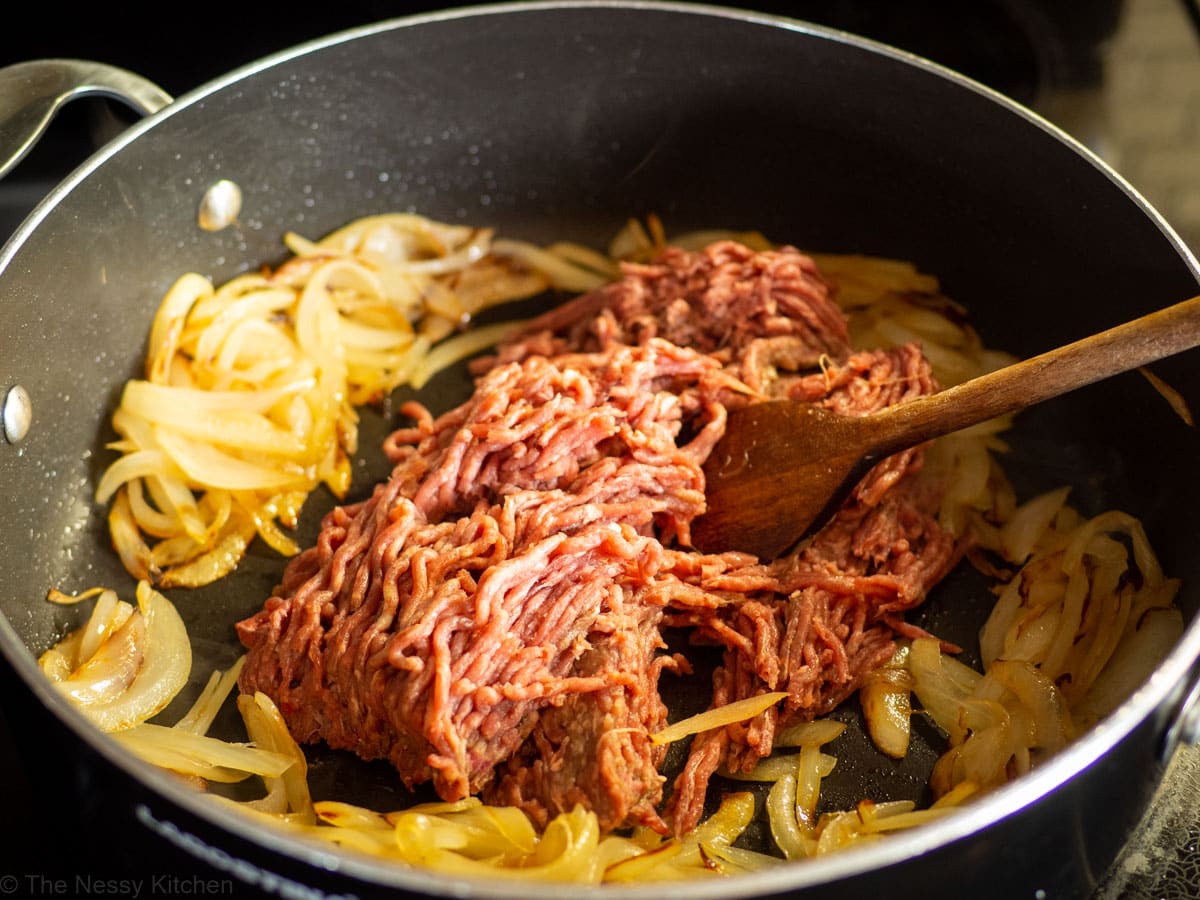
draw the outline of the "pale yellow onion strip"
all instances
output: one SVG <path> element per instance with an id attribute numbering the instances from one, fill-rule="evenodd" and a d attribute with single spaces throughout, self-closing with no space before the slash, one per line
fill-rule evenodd
<path id="1" fill-rule="evenodd" d="M 393 378 L 398 384 L 411 383 L 413 374 L 421 365 L 424 359 L 431 351 L 433 340 L 427 335 L 419 334 L 405 355 L 401 363 L 393 373 Z"/>
<path id="2" fill-rule="evenodd" d="M 1039 663 L 1039 667 L 1050 679 L 1057 679 L 1064 671 L 1067 658 L 1077 639 L 1090 586 L 1086 571 L 1081 566 L 1072 570 L 1069 575 L 1066 589 L 1062 596 L 1062 610 L 1053 640 L 1043 658 L 1033 660 Z"/>
<path id="3" fill-rule="evenodd" d="M 453 276 L 453 291 L 459 305 L 468 317 L 492 306 L 538 295 L 551 287 L 544 275 L 492 256 Z M 462 325 L 461 315 L 456 324 Z"/>
<path id="4" fill-rule="evenodd" d="M 1000 683 L 1010 691 L 1030 714 L 1034 731 L 1034 746 L 1053 752 L 1062 748 L 1074 735 L 1074 728 L 1066 699 L 1053 681 L 1030 663 L 999 660 L 988 671 L 988 676 Z"/>
<path id="5" fill-rule="evenodd" d="M 773 741 L 773 747 L 821 746 L 834 740 L 846 730 L 846 724 L 833 719 L 823 718 L 793 724 L 778 730 Z"/>
<path id="6" fill-rule="evenodd" d="M 252 775 L 267 777 L 279 777 L 294 765 L 294 760 L 285 754 L 253 746 L 234 743 L 169 727 L 145 722 L 114 735 L 118 742 L 135 754 L 149 762 L 181 773 L 219 780 L 236 773 L 230 780 L 241 780 Z"/>
<path id="7" fill-rule="evenodd" d="M 979 793 L 979 785 L 969 781 L 963 781 L 933 802 L 930 808 L 938 809 L 959 806 L 967 800 Z"/>
<path id="8" fill-rule="evenodd" d="M 300 360 L 298 347 L 290 333 L 278 323 L 252 320 L 240 323 L 228 334 L 216 357 L 202 372 L 207 376 L 204 387 L 208 390 L 230 390 L 241 386 L 261 388 L 269 381 L 280 382 L 284 380 L 281 374 Z"/>
<path id="9" fill-rule="evenodd" d="M 260 413 L 247 409 L 207 410 L 202 403 L 198 408 L 189 406 L 185 397 L 174 398 L 164 395 L 151 407 L 140 407 L 131 402 L 126 404 L 126 408 L 143 415 L 157 426 L 165 426 L 173 433 L 189 439 L 243 453 L 296 458 L 302 457 L 306 451 L 306 443 L 301 435 L 296 435 Z M 242 391 L 247 397 L 258 392 Z M 166 387 L 166 391 L 179 390 Z"/>
<path id="10" fill-rule="evenodd" d="M 533 853 L 515 865 L 499 865 L 490 861 L 476 860 L 456 851 L 465 845 L 466 836 L 443 822 L 435 822 L 423 814 L 398 814 L 395 826 L 395 843 L 399 856 L 412 863 L 435 870 L 488 878 L 498 877 L 557 882 L 576 882 L 597 881 L 601 873 L 592 865 L 599 843 L 599 823 L 594 813 L 577 806 L 573 811 L 561 813 L 549 822 Z"/>
<path id="11" fill-rule="evenodd" d="M 263 321 L 290 309 L 296 301 L 295 292 L 288 289 L 272 288 L 252 292 L 233 301 L 208 323 L 198 337 L 193 354 L 198 365 L 202 367 L 208 366 L 219 357 L 221 347 L 229 334 L 245 321 Z"/>
<path id="12" fill-rule="evenodd" d="M 420 844 L 401 847 L 398 843 L 395 828 L 377 812 L 343 802 L 326 800 L 314 803 L 314 813 L 321 824 L 301 831 L 338 846 L 373 856 L 397 860 L 416 865 L 425 865 L 426 861 Z"/>
<path id="13" fill-rule="evenodd" d="M 188 415 L 205 415 L 235 412 L 266 414 L 275 406 L 293 396 L 305 393 L 314 387 L 316 381 L 310 374 L 256 390 L 235 390 L 221 391 L 161 386 L 138 380 L 129 381 L 123 389 L 121 406 L 129 412 L 152 422 L 164 424 L 179 424 L 185 421 Z"/>
<path id="14" fill-rule="evenodd" d="M 243 507 L 253 524 L 253 531 L 269 546 L 282 556 L 289 557 L 298 554 L 301 548 L 294 539 L 284 533 L 276 523 L 276 519 L 282 519 L 287 527 L 295 527 L 295 521 L 287 508 L 286 494 L 276 494 L 265 502 L 257 503 L 243 502 Z"/>
<path id="15" fill-rule="evenodd" d="M 258 413 L 235 411 L 198 416 L 190 421 L 179 421 L 165 426 L 175 435 L 229 452 L 241 458 L 251 456 L 266 459 L 262 460 L 272 466 L 287 462 L 303 467 L 308 461 L 308 443 L 303 435 L 296 435 Z"/>
<path id="16" fill-rule="evenodd" d="M 683 844 L 677 839 L 672 839 L 640 853 L 633 853 L 607 865 L 601 878 L 604 883 L 640 883 L 663 880 L 662 872 L 672 872 L 669 868 L 672 861 L 683 852 Z"/>
<path id="17" fill-rule="evenodd" d="M 611 240 L 608 247 L 608 255 L 614 259 L 625 260 L 645 260 L 662 248 L 650 235 L 641 221 L 631 217 L 617 232 Z M 673 239 L 673 243 L 686 247 L 687 243 L 687 235 L 682 235 Z M 694 246 L 690 249 L 701 249 L 701 246 Z"/>
<path id="18" fill-rule="evenodd" d="M 137 451 L 123 455 L 105 470 L 97 486 L 94 497 L 97 503 L 104 504 L 110 500 L 118 488 L 127 481 L 137 478 L 143 478 L 158 474 L 173 468 L 169 458 L 161 449 Z"/>
<path id="19" fill-rule="evenodd" d="M 111 504 L 107 518 L 107 522 L 113 546 L 126 570 L 134 577 L 140 580 L 154 580 L 159 573 L 152 561 L 152 551 L 143 539 L 133 515 L 125 485 L 118 489 Z"/>
<path id="20" fill-rule="evenodd" d="M 802 745 L 797 762 L 796 789 L 796 817 L 802 828 L 813 828 L 816 824 L 816 812 L 819 799 L 821 779 L 830 773 L 823 766 L 824 755 L 815 745 Z"/>
<path id="21" fill-rule="evenodd" d="M 115 631 L 119 629 L 133 612 L 133 606 L 120 600 L 114 590 L 104 589 L 98 595 L 91 614 L 83 627 L 78 650 L 79 658 L 83 660 L 90 659 L 100 647 Z"/>
<path id="22" fill-rule="evenodd" d="M 704 845 L 705 854 L 722 864 L 725 874 L 734 874 L 738 872 L 754 872 L 777 866 L 782 862 L 776 856 L 727 844 L 720 844 L 712 846 Z"/>
<path id="23" fill-rule="evenodd" d="M 429 284 L 432 280 L 433 276 L 410 272 L 391 264 L 376 264 L 375 271 L 388 306 L 399 314 L 411 319 L 419 317 L 422 306 L 422 299 Z"/>
<path id="24" fill-rule="evenodd" d="M 913 810 L 875 817 L 868 822 L 863 823 L 855 830 L 858 835 L 876 834 L 908 829 L 926 824 L 944 816 L 953 810 L 948 806 L 918 810 Z"/>
<path id="25" fill-rule="evenodd" d="M 342 263 L 337 260 L 318 265 L 301 292 L 300 300 L 296 307 L 294 326 L 297 342 L 302 351 L 316 362 L 319 370 L 319 385 L 339 400 L 344 390 L 344 368 L 339 331 L 340 319 L 328 283 L 329 278 Z"/>
<path id="26" fill-rule="evenodd" d="M 82 649 L 87 633 L 86 627 L 76 649 L 71 672 L 56 684 L 62 693 L 78 707 L 84 710 L 90 707 L 102 708 L 118 700 L 132 685 L 144 663 L 146 630 L 143 618 L 132 611 L 128 604 L 121 604 L 130 610 L 122 616 L 124 622 L 101 643 L 95 645 L 85 654 Z"/>
<path id="27" fill-rule="evenodd" d="M 111 589 L 100 586 L 96 586 L 75 594 L 68 594 L 54 587 L 48 590 L 46 600 L 59 605 L 73 605 L 98 596 L 102 593 Z"/>
<path id="28" fill-rule="evenodd" d="M 1140 522 L 1127 513 L 1117 510 L 1111 510 L 1094 517 L 1075 530 L 1067 547 L 1065 548 L 1061 564 L 1064 571 L 1068 572 L 1079 565 L 1094 534 L 1104 531 L 1115 531 L 1128 534 L 1135 549 L 1135 556 L 1140 568 L 1144 563 L 1149 570 L 1142 574 L 1148 580 L 1153 581 L 1161 579 L 1162 573 L 1153 552 L 1149 552 L 1149 545 Z M 1139 546 L 1143 552 L 1138 554 Z"/>
<path id="29" fill-rule="evenodd" d="M 295 814 L 301 823 L 310 824 L 317 821 L 307 782 L 307 762 L 303 752 L 291 735 L 286 724 L 274 703 L 260 691 L 251 696 L 247 694 L 238 695 L 237 704 L 249 736 L 258 747 L 273 751 L 291 760 L 292 764 L 279 776 L 287 801 L 287 812 Z M 269 791 L 276 786 L 269 776 L 265 780 Z"/>
<path id="30" fill-rule="evenodd" d="M 1001 529 L 1001 539 L 1006 558 L 1013 563 L 1021 564 L 1027 560 L 1063 506 L 1070 491 L 1069 485 L 1048 491 L 1021 504 Z"/>
<path id="31" fill-rule="evenodd" d="M 519 326 L 517 322 L 502 322 L 476 328 L 443 341 L 422 356 L 409 375 L 407 381 L 413 388 L 418 390 L 425 386 L 432 377 L 445 368 L 505 340 L 514 333 Z"/>
<path id="32" fill-rule="evenodd" d="M 341 463 L 338 454 L 339 433 L 346 435 L 357 432 L 338 428 L 339 418 L 350 402 L 344 355 L 339 339 L 339 317 L 325 284 L 329 263 L 319 265 L 302 291 L 295 318 L 295 329 L 298 342 L 304 353 L 316 362 L 318 370 L 317 388 L 307 393 L 306 399 L 312 411 L 313 427 L 309 443 L 319 460 L 318 477 L 325 481 L 338 470 Z"/>
<path id="33" fill-rule="evenodd" d="M 422 297 L 426 315 L 440 316 L 457 327 L 465 325 L 469 318 L 469 312 L 459 296 L 456 289 L 451 289 L 447 284 L 435 279 L 431 279 L 423 288 Z"/>
<path id="34" fill-rule="evenodd" d="M 179 278 L 168 291 L 157 311 L 152 325 L 147 350 L 146 375 L 150 381 L 160 383 L 165 382 L 169 364 L 175 353 L 189 313 L 197 301 L 212 295 L 214 285 L 207 279 L 192 272 Z"/>
<path id="35" fill-rule="evenodd" d="M 739 838 L 754 817 L 755 799 L 753 793 L 743 791 L 725 794 L 717 810 L 689 833 L 681 837 L 682 852 L 672 861 L 672 865 L 679 868 L 705 868 L 705 848 L 731 844 Z"/>
<path id="36" fill-rule="evenodd" d="M 291 338 L 287 336 L 288 346 L 273 355 L 268 355 L 257 362 L 252 362 L 241 368 L 213 370 L 203 373 L 206 377 L 187 386 L 205 391 L 256 392 L 285 386 L 297 380 L 308 380 L 316 383 L 317 367 L 312 361 L 301 355 Z M 263 349 L 270 351 L 269 347 Z"/>
<path id="37" fill-rule="evenodd" d="M 786 859 L 792 860 L 799 859 L 812 855 L 813 841 L 804 831 L 796 816 L 796 795 L 797 777 L 795 772 L 790 772 L 772 784 L 765 803 L 769 825 L 775 843 Z"/>
<path id="38" fill-rule="evenodd" d="M 941 288 L 937 277 L 921 273 L 911 261 L 859 254 L 828 254 L 811 252 L 807 253 L 827 275 L 835 279 L 852 278 L 867 284 L 874 295 L 894 291 L 904 293 L 936 294 Z"/>
<path id="39" fill-rule="evenodd" d="M 84 660 L 60 687 L 78 706 L 81 712 L 103 731 L 117 731 L 133 727 L 161 711 L 186 683 L 191 664 L 191 650 L 185 626 L 175 607 L 162 595 L 141 580 L 137 588 L 138 610 L 127 617 L 123 625 L 103 642 L 91 660 Z"/>
<path id="40" fill-rule="evenodd" d="M 492 242 L 492 251 L 496 256 L 513 259 L 547 277 L 553 286 L 562 290 L 577 292 L 585 292 L 601 286 L 609 280 L 604 276 L 582 268 L 550 252 L 530 243 L 508 239 L 498 239 Z"/>
<path id="41" fill-rule="evenodd" d="M 788 696 L 787 692 L 769 692 L 730 703 L 686 718 L 671 724 L 649 736 L 653 744 L 666 744 L 688 736 L 750 719 L 764 712 Z"/>
<path id="42" fill-rule="evenodd" d="M 179 565 L 193 558 L 202 551 L 208 542 L 214 539 L 217 533 L 206 528 L 203 534 L 197 537 L 184 532 L 165 537 L 157 542 L 151 550 L 151 558 L 155 567 L 160 569 Z M 223 491 L 219 492 L 227 496 L 229 492 Z M 209 490 L 208 494 L 215 493 Z"/>
<path id="43" fill-rule="evenodd" d="M 599 883 L 609 880 L 607 872 L 627 860 L 636 858 L 646 853 L 645 849 L 632 839 L 615 833 L 610 833 L 600 839 L 590 864 L 590 871 L 587 877 L 588 883 Z"/>
<path id="44" fill-rule="evenodd" d="M 1176 643 L 1184 629 L 1183 615 L 1177 607 L 1152 609 L 1135 622 L 1136 627 L 1126 633 L 1106 665 L 1091 684 L 1086 694 L 1071 707 L 1078 726 L 1082 730 L 1112 712 L 1142 684 Z"/>
<path id="45" fill-rule="evenodd" d="M 919 638 L 912 642 L 909 658 L 909 667 L 913 677 L 913 689 L 924 709 L 941 729 L 948 734 L 952 745 L 961 743 L 965 736 L 965 725 L 961 711 L 963 703 L 975 690 L 983 676 L 977 672 L 971 677 L 956 669 L 955 663 L 970 672 L 966 667 L 942 654 L 938 643 L 935 639 Z"/>
<path id="46" fill-rule="evenodd" d="M 238 658 L 226 671 L 214 670 L 205 687 L 189 709 L 172 727 L 201 735 L 206 735 L 221 707 L 236 686 L 236 682 L 245 663 L 245 655 Z"/>
<path id="47" fill-rule="evenodd" d="M 1068 633 L 1063 626 L 1063 610 L 1056 597 L 1054 604 L 1047 606 L 1039 606 L 1026 609 L 1020 621 L 1014 626 L 1005 645 L 1003 656 L 1008 659 L 1037 662 L 1043 660 L 1050 651 L 1056 639 Z"/>
<path id="48" fill-rule="evenodd" d="M 103 473 L 96 492 L 97 502 L 103 503 L 119 488 L 135 479 L 141 479 L 159 511 L 177 522 L 172 532 L 184 532 L 201 541 L 207 530 L 198 502 L 185 482 L 185 475 L 161 448 L 154 425 L 120 407 L 112 417 L 113 426 L 127 437 L 122 456 Z M 131 519 L 131 507 L 126 500 L 126 508 L 113 513 L 123 526 Z M 165 520 L 159 523 L 166 528 Z"/>
<path id="49" fill-rule="evenodd" d="M 1103 601 L 1108 614 L 1089 645 L 1072 683 L 1064 687 L 1064 691 L 1072 701 L 1083 696 L 1106 665 L 1126 631 L 1132 604 L 1132 586 L 1114 595 L 1110 595 Z"/>
<path id="50" fill-rule="evenodd" d="M 832 852 L 844 849 L 853 843 L 880 839 L 875 835 L 865 836 L 857 834 L 862 821 L 857 810 L 849 810 L 830 815 L 825 818 L 815 843 L 814 855 L 822 856 Z"/>
<path id="51" fill-rule="evenodd" d="M 493 231 L 489 229 L 479 229 L 470 240 L 450 253 L 433 259 L 417 260 L 402 264 L 406 271 L 432 275 L 439 275 L 461 270 L 485 257 L 491 248 Z"/>
<path id="52" fill-rule="evenodd" d="M 447 808 L 435 814 L 432 810 L 433 804 L 424 804 L 420 812 L 430 815 L 438 822 L 443 822 L 457 830 L 461 835 L 456 841 L 456 851 L 475 859 L 488 860 L 508 865 L 519 863 L 535 851 L 539 838 L 528 816 L 518 807 L 502 807 L 478 804 L 459 809 Z M 401 813 L 384 816 L 391 822 L 395 822 Z"/>
<path id="53" fill-rule="evenodd" d="M 795 775 L 797 770 L 798 753 L 785 753 L 764 758 L 748 771 L 733 771 L 723 768 L 719 770 L 722 777 L 732 780 L 769 783 L 774 782 L 788 774 Z M 831 773 L 836 763 L 836 757 L 821 753 L 820 758 L 820 766 L 819 771 L 822 777 Z"/>
<path id="54" fill-rule="evenodd" d="M 382 213 L 358 218 L 323 237 L 314 245 L 323 250 L 331 250 L 348 254 L 357 253 L 366 242 L 378 248 L 381 230 L 390 230 L 396 235 L 406 235 L 420 241 L 419 252 L 443 254 L 449 249 L 460 245 L 469 240 L 476 230 L 472 227 L 439 222 L 423 215 L 412 213 Z M 395 261 L 402 262 L 410 258 L 404 244 L 396 244 L 393 234 L 387 237 L 388 245 L 399 248 Z"/>
<path id="55" fill-rule="evenodd" d="M 287 231 L 283 236 L 282 240 L 285 247 L 296 257 L 307 257 L 320 255 L 330 251 L 326 248 L 322 248 L 314 241 L 295 232 Z"/>
<path id="56" fill-rule="evenodd" d="M 733 770 L 723 767 L 718 770 L 721 777 L 732 780 L 754 782 L 773 783 L 788 774 L 794 775 L 796 768 L 796 753 L 770 755 L 760 760 L 749 771 Z"/>
<path id="57" fill-rule="evenodd" d="M 38 656 L 37 663 L 43 674 L 52 682 L 64 682 L 75 668 L 73 661 L 77 656 L 77 650 L 80 634 L 72 633 Z"/>
<path id="58" fill-rule="evenodd" d="M 398 351 L 412 344 L 414 337 L 413 330 L 406 320 L 399 317 L 394 327 L 388 328 L 367 325 L 343 316 L 340 325 L 340 340 L 347 349 L 386 350 Z"/>
<path id="59" fill-rule="evenodd" d="M 198 547 L 202 552 L 192 555 L 162 572 L 159 583 L 163 588 L 184 587 L 193 588 L 208 584 L 233 571 L 243 556 L 255 533 L 254 524 L 238 516 L 229 522 L 213 542 L 208 542 Z"/>
<path id="60" fill-rule="evenodd" d="M 523 875 L 530 875 L 540 879 L 562 881 L 572 879 L 577 872 L 585 871 L 586 862 L 594 852 L 599 840 L 599 822 L 594 813 L 578 806 L 570 812 L 561 813 L 550 821 L 528 862 L 520 868 Z"/>
<path id="61" fill-rule="evenodd" d="M 333 232 L 314 243 L 290 234 L 285 237 L 285 243 L 299 255 L 311 255 L 331 252 L 347 257 L 358 257 L 376 264 L 386 263 L 409 271 L 430 274 L 439 274 L 464 268 L 487 253 L 492 231 L 442 223 L 414 214 L 386 214 L 382 216 L 363 217 Z"/>
<path id="62" fill-rule="evenodd" d="M 547 246 L 547 251 L 562 258 L 572 265 L 593 271 L 607 280 L 615 280 L 621 274 L 619 265 L 610 257 L 591 248 L 581 244 L 565 241 L 560 241 Z"/>
<path id="63" fill-rule="evenodd" d="M 890 316 L 909 333 L 920 338 L 922 346 L 928 343 L 933 343 L 944 348 L 953 348 L 964 351 L 964 355 L 970 355 L 976 348 L 967 329 L 960 323 L 952 320 L 941 310 L 936 310 L 907 301 L 894 303 Z"/>
<path id="64" fill-rule="evenodd" d="M 907 754 L 911 737 L 911 721 L 912 709 L 911 700 L 912 678 L 906 668 L 884 666 L 869 675 L 859 691 L 859 697 L 868 734 L 877 748 L 886 755 L 894 759 L 903 759 Z"/>
<path id="65" fill-rule="evenodd" d="M 1138 370 L 1154 388 L 1167 402 L 1170 407 L 1183 422 L 1190 427 L 1194 427 L 1195 419 L 1185 397 L 1177 390 L 1149 369 L 1141 366 Z"/>
<path id="66" fill-rule="evenodd" d="M 381 813 L 359 806 L 341 801 L 323 800 L 314 803 L 314 811 L 318 819 L 333 827 L 360 829 L 377 829 L 387 832 L 390 838 L 392 834 L 393 824 Z"/>
<path id="67" fill-rule="evenodd" d="M 303 471 L 295 471 L 292 467 L 273 468 L 246 461 L 198 441 L 188 439 L 168 429 L 159 429 L 158 438 L 164 452 L 174 465 L 194 483 L 212 488 L 224 488 L 230 490 L 253 490 L 272 491 L 303 486 L 309 479 Z"/>
<path id="68" fill-rule="evenodd" d="M 195 540 L 203 541 L 210 530 L 200 511 L 200 505 L 187 483 L 187 476 L 172 463 L 162 471 L 146 476 L 144 483 L 155 503 L 163 511 L 173 511 L 179 518 L 184 532 Z"/>
<path id="69" fill-rule="evenodd" d="M 152 506 L 145 498 L 144 482 L 140 477 L 126 482 L 123 486 L 123 491 L 127 497 L 134 521 L 142 533 L 161 539 L 173 536 L 180 532 L 182 524 L 178 517 L 164 513 Z"/>
<path id="70" fill-rule="evenodd" d="M 280 284 L 258 272 L 236 276 L 216 287 L 210 295 L 199 299 L 193 307 L 187 321 L 185 333 L 180 345 L 180 351 L 189 355 L 194 355 L 195 346 L 205 329 L 214 321 L 232 304 L 245 295 L 264 290 L 277 290 Z"/>

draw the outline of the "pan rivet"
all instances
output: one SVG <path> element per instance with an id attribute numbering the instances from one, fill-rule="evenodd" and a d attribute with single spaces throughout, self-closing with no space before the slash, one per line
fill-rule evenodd
<path id="1" fill-rule="evenodd" d="M 4 436 L 8 443 L 15 444 L 21 441 L 28 433 L 32 420 L 32 410 L 30 396 L 23 387 L 16 385 L 9 389 L 5 395 L 3 402 L 3 430 Z"/>
<path id="2" fill-rule="evenodd" d="M 226 179 L 221 179 L 211 185 L 202 198 L 198 214 L 198 225 L 206 231 L 218 231 L 236 222 L 242 203 L 242 193 L 238 184 Z"/>

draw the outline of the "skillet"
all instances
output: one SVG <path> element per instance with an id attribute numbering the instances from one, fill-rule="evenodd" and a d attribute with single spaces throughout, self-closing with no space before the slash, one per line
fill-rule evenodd
<path id="1" fill-rule="evenodd" d="M 89 504 L 90 490 L 106 462 L 107 420 L 123 381 L 137 372 L 151 313 L 175 276 L 194 269 L 219 280 L 282 256 L 280 237 L 289 228 L 315 237 L 359 215 L 409 207 L 437 218 L 495 222 L 502 232 L 545 242 L 564 236 L 601 246 L 628 216 L 656 212 L 672 227 L 748 227 L 816 251 L 877 253 L 915 260 L 964 305 L 990 345 L 1027 355 L 1195 293 L 1200 267 L 1159 215 L 1106 166 L 1042 120 L 976 84 L 909 55 L 835 32 L 771 17 L 716 8 L 651 4 L 537 4 L 428 15 L 347 32 L 268 57 L 186 95 L 123 134 L 62 183 L 0 252 L 0 325 L 4 382 L 28 390 L 34 415 L 28 436 L 0 455 L 10 515 L 0 560 L 6 573 L 0 641 L 45 726 L 45 741 L 71 741 L 99 789 L 90 805 L 147 847 L 187 856 L 274 894 L 290 883 L 329 893 L 529 896 L 538 887 L 467 883 L 355 863 L 249 827 L 118 752 L 41 683 L 32 658 L 76 622 L 76 614 L 42 602 L 47 587 L 131 586 L 107 544 L 103 513 Z M 1193 623 L 1151 680 L 1109 720 L 1050 764 L 957 816 L 872 849 L 721 884 L 666 889 L 715 896 L 840 893 L 886 887 L 895 896 L 955 896 L 968 881 L 983 896 L 1077 896 L 1099 877 L 1143 809 L 1174 745 L 1191 730 L 1183 701 L 1192 683 L 1200 637 Z M 1168 572 L 1186 579 L 1180 602 L 1191 621 L 1197 602 L 1196 438 L 1138 376 L 1129 375 L 1022 416 L 1010 470 L 1025 493 L 1067 482 L 1085 512 L 1118 506 L 1143 517 Z M 258 608 L 282 570 L 280 558 L 256 548 L 233 579 L 176 597 L 198 649 L 193 686 L 237 657 L 231 623 Z M 842 747 L 827 799 L 840 807 L 863 797 L 920 796 L 936 739 L 928 733 L 922 747 L 897 769 L 865 745 Z M 962 571 L 943 584 L 917 622 L 967 646 L 987 609 L 981 584 Z M 345 787 L 381 806 L 400 798 L 386 768 L 360 765 L 316 749 L 313 784 L 318 793 Z M 210 234 L 194 224 L 199 195 L 218 178 L 233 178 L 247 196 L 239 226 Z M 366 416 L 355 480 L 363 489 L 386 472 L 376 448 L 392 422 L 386 409 Z M 1154 367 L 1187 397 L 1198 394 L 1195 353 Z M 467 383 L 460 371 L 440 378 L 421 397 L 437 411 L 462 398 Z M 309 537 L 329 498 L 313 497 L 300 533 Z M 66 785 L 67 802 L 80 803 L 80 785 Z"/>

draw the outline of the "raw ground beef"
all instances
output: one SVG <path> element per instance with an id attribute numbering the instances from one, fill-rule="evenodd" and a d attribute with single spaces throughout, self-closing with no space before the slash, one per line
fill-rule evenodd
<path id="1" fill-rule="evenodd" d="M 923 457 L 919 448 L 880 462 L 832 522 L 806 546 L 784 559 L 764 562 L 742 553 L 700 554 L 689 548 L 690 522 L 704 510 L 704 461 L 723 431 L 727 408 L 776 396 L 800 397 L 849 415 L 864 414 L 938 389 L 919 348 L 851 352 L 844 318 L 812 260 L 790 247 L 764 253 L 724 240 L 695 253 L 668 248 L 654 264 L 625 266 L 623 278 L 554 309 L 477 366 L 476 390 L 468 402 L 436 418 L 416 403 L 403 408 L 416 424 L 396 431 L 384 445 L 394 470 L 366 501 L 333 509 L 324 519 L 317 543 L 291 561 L 273 597 L 237 628 L 248 653 L 239 688 L 272 696 L 298 740 L 349 749 L 368 759 L 388 758 L 408 786 L 430 781 L 445 800 L 480 792 L 488 802 L 520 805 L 540 824 L 580 802 L 596 811 L 605 830 L 638 824 L 685 833 L 699 821 L 708 780 L 718 767 L 748 768 L 769 752 L 778 725 L 826 713 L 856 690 L 870 671 L 892 655 L 894 635 L 916 633 L 903 617 L 954 564 L 960 548 L 936 523 L 937 490 L 916 475 Z M 661 629 L 688 628 L 695 641 L 725 648 L 712 688 L 715 705 L 778 689 L 790 693 L 785 703 L 745 723 L 698 735 L 665 804 L 661 749 L 647 738 L 668 721 L 658 680 L 690 671 L 686 659 L 666 653 Z"/>

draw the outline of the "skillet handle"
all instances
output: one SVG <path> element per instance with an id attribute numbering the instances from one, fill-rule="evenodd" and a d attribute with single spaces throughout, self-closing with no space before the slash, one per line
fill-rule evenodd
<path id="1" fill-rule="evenodd" d="M 34 146 L 61 107 L 74 98 L 86 96 L 106 96 L 122 101 L 136 111 L 148 115 L 157 112 L 175 99 L 155 84 L 129 71 L 106 64 L 76 59 L 45 59 L 22 62 L 0 69 L 0 178 L 4 177 Z"/>
<path id="2" fill-rule="evenodd" d="M 1200 746 L 1200 677 L 1191 686 L 1181 705 L 1174 721 L 1165 736 L 1162 758 L 1164 762 L 1170 759 L 1176 749 L 1180 746 Z"/>

